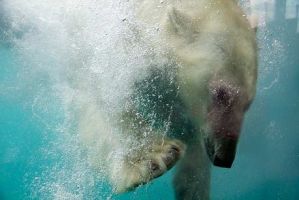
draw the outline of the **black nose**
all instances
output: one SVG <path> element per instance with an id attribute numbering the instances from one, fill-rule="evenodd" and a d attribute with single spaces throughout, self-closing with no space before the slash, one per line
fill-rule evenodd
<path id="1" fill-rule="evenodd" d="M 209 157 L 213 165 L 220 167 L 227 168 L 231 168 L 232 165 L 235 157 L 237 144 L 237 140 L 236 139 L 228 138 L 221 138 L 212 140 L 207 138 L 205 141 L 206 149 Z"/>

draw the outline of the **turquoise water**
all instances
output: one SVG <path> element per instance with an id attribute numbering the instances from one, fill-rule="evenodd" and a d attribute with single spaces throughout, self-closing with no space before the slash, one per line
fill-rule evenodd
<path id="1" fill-rule="evenodd" d="M 74 138 L 64 134 L 66 116 L 60 102 L 59 98 L 50 92 L 51 84 L 46 77 L 37 77 L 28 69 L 28 65 L 19 58 L 17 49 L 7 43 L 6 38 L 0 34 L 0 160 L 0 199 L 6 200 L 23 199 L 160 199 L 174 199 L 171 181 L 172 171 L 148 185 L 140 188 L 133 192 L 122 195 L 112 195 L 109 185 L 98 180 L 93 179 L 91 175 L 93 171 L 83 163 L 82 152 L 78 149 Z M 296 31 L 296 20 L 277 19 L 259 29 L 258 34 L 260 46 L 260 63 L 258 87 L 256 99 L 247 115 L 238 149 L 237 157 L 232 169 L 213 168 L 211 195 L 212 199 L 253 199 L 257 200 L 261 199 L 299 199 L 299 67 L 299 35 Z"/>

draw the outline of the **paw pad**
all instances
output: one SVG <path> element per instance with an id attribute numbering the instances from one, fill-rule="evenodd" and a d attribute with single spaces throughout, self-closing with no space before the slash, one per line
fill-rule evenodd
<path id="1" fill-rule="evenodd" d="M 168 170 L 169 169 L 176 163 L 176 162 L 179 158 L 181 153 L 179 147 L 175 146 L 176 145 L 172 145 L 165 155 L 162 157 L 163 161 L 165 164 Z"/>
<path id="2" fill-rule="evenodd" d="M 163 174 L 163 170 L 162 170 L 160 165 L 157 161 L 151 160 L 149 162 L 149 171 L 151 180 L 153 178 L 155 178 L 162 175 Z"/>

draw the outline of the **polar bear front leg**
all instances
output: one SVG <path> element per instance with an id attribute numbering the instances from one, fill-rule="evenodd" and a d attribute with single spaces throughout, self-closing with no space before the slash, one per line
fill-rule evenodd
<path id="1" fill-rule="evenodd" d="M 118 193 L 126 192 L 135 189 L 137 186 L 142 185 L 147 183 L 153 179 L 158 177 L 162 175 L 175 165 L 176 162 L 181 158 L 184 153 L 185 149 L 185 145 L 178 140 L 167 138 L 160 137 L 162 138 L 149 139 L 153 141 L 146 141 L 146 144 L 138 148 L 134 148 L 134 153 L 129 153 L 123 157 L 123 159 L 114 164 L 114 168 L 111 174 L 112 176 L 112 183 L 114 187 L 115 192 Z"/>
<path id="2" fill-rule="evenodd" d="M 181 161 L 179 165 L 176 170 L 176 173 L 174 177 L 173 183 L 175 191 L 175 195 L 177 200 L 209 200 L 210 176 L 210 162 L 206 152 L 203 145 L 199 142 L 195 142 L 188 145 L 184 158 Z"/>

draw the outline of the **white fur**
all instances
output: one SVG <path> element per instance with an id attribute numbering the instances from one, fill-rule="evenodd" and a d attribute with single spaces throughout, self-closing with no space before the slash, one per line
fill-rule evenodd
<path id="1" fill-rule="evenodd" d="M 27 2 L 20 0 L 5 0 L 5 5 L 18 32 L 19 27 L 29 27 L 30 34 L 25 34 L 19 42 L 19 46 L 38 67 L 48 66 L 47 74 L 60 74 L 56 77 L 58 84 L 65 83 L 73 93 L 73 98 L 67 103 L 73 112 L 78 125 L 78 132 L 83 146 L 87 149 L 89 161 L 95 168 L 104 172 L 114 188 L 114 192 L 124 192 L 146 183 L 163 174 L 182 158 L 174 180 L 177 199 L 207 199 L 209 195 L 209 162 L 202 144 L 202 130 L 208 132 L 207 110 L 210 105 L 210 98 L 208 88 L 219 82 L 234 84 L 236 90 L 241 89 L 246 94 L 239 105 L 243 106 L 252 100 L 255 94 L 255 89 L 257 72 L 255 34 L 246 18 L 234 0 L 133 0 L 129 6 L 122 4 L 118 10 L 114 6 L 120 2 L 112 1 L 79 0 L 53 1 L 47 5 L 37 1 Z M 146 83 L 163 91 L 161 97 L 147 97 Z M 195 127 L 191 135 L 184 126 L 183 117 L 188 118 Z M 177 125 L 183 130 L 179 134 L 171 134 L 172 125 Z M 175 94 L 165 102 L 161 100 L 171 90 Z M 151 109 L 141 112 L 143 104 L 152 105 Z M 168 116 L 164 116 L 159 109 L 161 104 Z M 159 119 L 161 115 L 162 125 L 155 125 L 155 120 Z M 164 82 L 166 82 L 165 94 L 163 90 Z M 175 104 L 175 99 L 179 99 L 179 105 Z M 181 115 L 176 122 L 176 115 Z M 154 82 L 160 80 L 161 85 Z M 150 102 L 153 98 L 158 102 Z M 68 93 L 63 90 L 67 98 Z M 139 86 L 141 91 L 136 92 Z"/>
<path id="2" fill-rule="evenodd" d="M 167 69 L 174 71 L 176 80 L 180 88 L 179 93 L 180 97 L 186 106 L 186 114 L 191 117 L 197 129 L 205 128 L 205 123 L 204 115 L 207 111 L 209 99 L 207 92 L 207 85 L 213 80 L 230 80 L 246 91 L 246 102 L 251 101 L 255 93 L 256 69 L 256 55 L 255 36 L 246 18 L 236 3 L 231 0 L 203 0 L 199 1 L 191 0 L 178 1 L 174 0 L 165 1 L 153 0 L 136 0 L 133 7 L 138 24 L 138 38 L 147 38 L 147 42 L 154 52 L 164 52 L 160 55 L 165 57 L 166 62 L 174 62 L 176 67 Z M 171 145 L 175 145 L 180 151 L 180 158 L 184 154 L 185 145 L 178 141 L 164 136 L 163 131 L 153 130 L 142 117 L 138 117 L 134 105 L 124 104 L 119 118 L 103 112 L 100 104 L 95 101 L 90 101 L 82 110 L 82 114 L 79 119 L 80 133 L 87 146 L 94 145 L 99 146 L 96 154 L 92 148 L 94 156 L 92 159 L 102 163 L 109 177 L 117 192 L 123 192 L 145 183 L 156 177 L 151 175 L 147 165 L 153 161 L 160 166 L 162 175 L 167 169 L 163 159 Z M 209 172 L 208 161 L 201 143 L 201 136 L 199 132 L 192 143 L 184 142 L 189 146 L 186 155 L 181 164 L 175 179 L 175 187 L 177 191 L 177 199 L 191 199 L 208 198 Z M 194 170 L 193 175 L 189 177 L 190 169 Z M 153 37 L 149 37 L 149 33 L 153 33 Z M 178 157 L 174 158 L 173 162 L 177 161 Z M 166 64 L 157 62 L 162 66 Z"/>

